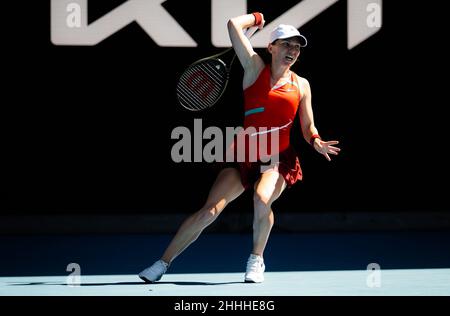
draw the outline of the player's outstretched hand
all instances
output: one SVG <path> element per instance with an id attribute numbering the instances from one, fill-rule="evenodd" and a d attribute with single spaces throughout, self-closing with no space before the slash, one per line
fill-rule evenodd
<path id="1" fill-rule="evenodd" d="M 341 149 L 337 147 L 336 147 L 332 145 L 336 145 L 340 142 L 335 140 L 331 141 L 324 141 L 320 139 L 316 139 L 313 144 L 314 148 L 320 153 L 325 156 L 328 161 L 331 161 L 329 154 L 336 155 L 338 155 Z"/>

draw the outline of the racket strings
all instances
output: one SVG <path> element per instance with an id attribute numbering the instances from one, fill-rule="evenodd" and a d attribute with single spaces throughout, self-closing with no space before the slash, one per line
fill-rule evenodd
<path id="1" fill-rule="evenodd" d="M 187 80 L 182 78 L 179 83 L 177 88 L 177 92 L 180 102 L 184 105 L 190 106 L 194 109 L 204 109 L 208 107 L 212 100 L 207 98 L 203 98 L 199 92 L 200 91 L 194 91 L 187 82 Z M 185 74 L 186 74 L 187 78 L 190 78 L 198 73 L 191 70 L 187 70 Z"/>
<path id="2" fill-rule="evenodd" d="M 214 88 L 210 89 L 209 93 L 202 93 L 202 96 L 206 98 L 207 103 L 215 102 L 214 101 L 216 97 L 221 94 L 218 88 L 221 84 L 220 80 L 216 79 L 215 80 L 214 73 L 213 73 L 206 67 L 200 64 L 198 68 L 201 71 L 209 76 L 209 78 L 213 79 L 216 85 L 215 84 Z M 189 71 L 189 75 L 192 76 L 199 75 L 199 73 L 197 69 Z M 203 91 L 203 87 L 200 87 L 198 91 L 199 92 Z"/>
<path id="3" fill-rule="evenodd" d="M 211 98 L 206 97 L 202 96 L 200 92 L 191 90 L 193 89 L 185 83 L 180 81 L 177 91 L 178 98 L 181 104 L 189 109 L 195 110 L 199 110 L 208 108 L 213 101 Z"/>
<path id="4" fill-rule="evenodd" d="M 216 102 L 217 98 L 219 98 L 221 93 L 221 86 L 223 85 L 223 81 L 214 70 L 214 68 L 208 67 L 200 63 L 198 66 L 188 70 L 185 77 L 186 80 L 180 80 L 180 86 L 179 93 L 182 98 L 184 95 L 186 100 L 195 108 L 204 108 L 210 106 Z"/>
<path id="5" fill-rule="evenodd" d="M 215 104 L 220 98 L 226 86 L 228 79 L 228 71 L 224 63 L 216 59 L 210 59 L 194 64 L 185 71 L 180 78 L 177 87 L 177 94 L 180 104 L 186 108 L 193 111 L 206 109 Z"/>

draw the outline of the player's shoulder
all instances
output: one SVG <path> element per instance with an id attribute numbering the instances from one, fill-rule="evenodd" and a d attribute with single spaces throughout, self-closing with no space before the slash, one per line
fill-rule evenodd
<path id="1" fill-rule="evenodd" d="M 305 78 L 298 75 L 297 73 L 293 72 L 296 77 L 298 83 L 301 88 L 305 88 L 309 89 L 310 86 L 309 81 Z"/>

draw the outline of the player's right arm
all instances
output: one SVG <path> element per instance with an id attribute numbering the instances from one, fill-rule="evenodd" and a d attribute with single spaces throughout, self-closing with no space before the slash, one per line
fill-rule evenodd
<path id="1" fill-rule="evenodd" d="M 254 14 L 247 14 L 232 18 L 228 22 L 228 30 L 231 42 L 233 47 L 240 62 L 244 69 L 244 79 L 243 83 L 244 89 L 253 84 L 256 80 L 262 70 L 265 66 L 264 62 L 260 56 L 255 52 L 249 40 L 245 35 L 243 30 L 255 26 L 256 18 Z M 265 22 L 262 14 L 260 14 L 261 20 L 258 26 L 262 28 Z"/>

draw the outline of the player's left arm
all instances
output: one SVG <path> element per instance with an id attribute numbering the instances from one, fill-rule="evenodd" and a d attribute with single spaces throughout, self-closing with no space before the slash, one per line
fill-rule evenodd
<path id="1" fill-rule="evenodd" d="M 336 155 L 340 152 L 340 148 L 336 147 L 339 142 L 335 140 L 331 141 L 325 141 L 320 138 L 318 131 L 314 123 L 314 116 L 312 106 L 312 101 L 311 90 L 309 82 L 304 78 L 298 77 L 298 81 L 300 86 L 300 90 L 302 93 L 302 95 L 299 107 L 299 115 L 301 126 L 303 136 L 305 140 L 313 146 L 315 150 L 325 156 L 328 161 L 331 161 L 329 154 Z"/>

